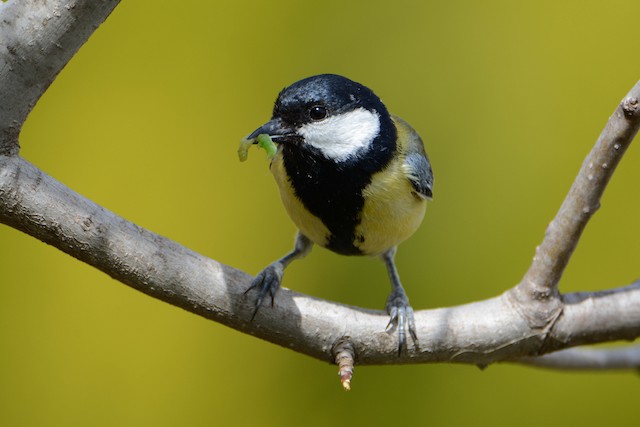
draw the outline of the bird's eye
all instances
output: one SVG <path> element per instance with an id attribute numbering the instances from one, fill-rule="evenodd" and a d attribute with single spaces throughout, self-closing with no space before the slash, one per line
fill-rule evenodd
<path id="1" fill-rule="evenodd" d="M 309 110 L 309 117 L 313 120 L 321 120 L 327 117 L 327 110 L 324 106 L 320 105 L 314 105 L 316 106 L 312 106 Z"/>

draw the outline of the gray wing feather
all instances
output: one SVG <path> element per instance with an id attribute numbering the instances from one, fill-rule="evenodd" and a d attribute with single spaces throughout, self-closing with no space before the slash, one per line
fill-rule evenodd
<path id="1" fill-rule="evenodd" d="M 407 178 L 412 185 L 417 195 L 423 198 L 431 199 L 433 195 L 433 185 L 434 179 L 432 169 L 427 155 L 425 151 L 423 142 L 417 132 L 406 122 L 397 116 L 393 116 L 394 121 L 403 140 L 400 145 L 405 157 L 403 165 L 403 169 Z"/>
<path id="2" fill-rule="evenodd" d="M 407 154 L 403 165 L 408 179 L 417 193 L 425 198 L 431 199 L 433 195 L 432 191 L 433 187 L 433 175 L 429 160 L 423 149 L 422 153 L 418 152 L 413 152 Z"/>

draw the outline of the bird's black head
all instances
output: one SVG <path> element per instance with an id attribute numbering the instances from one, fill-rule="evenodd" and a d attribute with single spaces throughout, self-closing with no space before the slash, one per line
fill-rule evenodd
<path id="1" fill-rule="evenodd" d="M 342 76 L 333 74 L 323 74 L 302 79 L 283 89 L 278 96 L 274 107 L 273 118 L 281 118 L 287 123 L 296 127 L 348 112 L 358 108 L 362 108 L 380 115 L 388 115 L 387 110 L 380 100 L 369 88 Z"/>
<path id="2" fill-rule="evenodd" d="M 395 129 L 387 109 L 378 97 L 368 88 L 347 78 L 333 74 L 323 74 L 303 79 L 292 84 L 281 91 L 276 101 L 271 120 L 247 137 L 253 138 L 262 133 L 268 133 L 277 143 L 294 144 L 306 147 L 320 153 L 327 158 L 339 162 L 352 158 L 370 147 L 377 138 L 383 137 L 395 140 Z"/>

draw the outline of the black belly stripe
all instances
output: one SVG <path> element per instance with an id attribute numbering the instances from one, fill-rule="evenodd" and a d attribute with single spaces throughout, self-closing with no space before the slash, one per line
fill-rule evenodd
<path id="1" fill-rule="evenodd" d="M 395 127 L 393 127 L 393 136 L 385 138 L 377 137 L 366 155 L 338 163 L 328 159 L 313 147 L 301 145 L 284 145 L 283 150 L 284 166 L 296 195 L 310 212 L 321 219 L 330 232 L 326 248 L 343 255 L 362 255 L 360 249 L 354 245 L 354 241 L 364 239 L 364 236 L 355 236 L 355 230 L 361 219 L 360 214 L 364 205 L 362 191 L 370 182 L 373 174 L 383 169 L 390 161 L 395 150 Z M 392 146 L 382 143 L 383 139 L 391 142 Z"/>

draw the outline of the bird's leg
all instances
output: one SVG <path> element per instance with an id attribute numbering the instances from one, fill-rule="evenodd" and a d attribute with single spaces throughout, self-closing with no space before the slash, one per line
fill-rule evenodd
<path id="1" fill-rule="evenodd" d="M 390 319 L 386 329 L 391 332 L 397 328 L 399 342 L 398 353 L 400 354 L 403 348 L 406 348 L 406 331 L 408 331 L 416 346 L 418 343 L 413 312 L 406 294 L 401 283 L 394 259 L 396 251 L 396 247 L 393 248 L 382 254 L 382 258 L 385 263 L 391 281 L 392 289 L 386 304 L 386 312 L 390 315 Z"/>
<path id="2" fill-rule="evenodd" d="M 273 306 L 274 298 L 276 292 L 280 287 L 285 268 L 293 261 L 307 255 L 313 246 L 311 240 L 299 232 L 296 238 L 294 248 L 291 252 L 278 260 L 272 263 L 265 268 L 256 276 L 251 285 L 244 293 L 246 294 L 254 288 L 258 288 L 258 294 L 251 320 L 254 319 L 267 293 L 271 296 L 272 307 Z"/>

